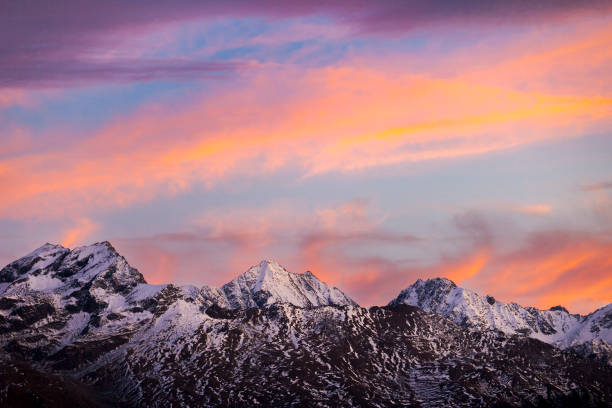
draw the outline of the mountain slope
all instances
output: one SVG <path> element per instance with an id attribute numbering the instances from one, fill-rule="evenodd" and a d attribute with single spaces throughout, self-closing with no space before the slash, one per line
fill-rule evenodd
<path id="1" fill-rule="evenodd" d="M 389 305 L 405 304 L 419 307 L 426 311 L 444 316 L 459 324 L 481 330 L 496 329 L 508 334 L 522 334 L 564 348 L 578 345 L 598 339 L 612 343 L 612 303 L 586 316 L 571 314 L 564 308 L 559 306 L 546 310 L 541 310 L 531 307 L 523 307 L 515 303 L 504 304 L 489 296 L 481 296 L 470 290 L 458 287 L 450 280 L 443 278 L 437 278 L 425 281 L 419 280 L 401 292 L 397 298 L 391 301 Z"/>
<path id="2" fill-rule="evenodd" d="M 190 299 L 194 297 L 204 305 L 197 288 L 190 287 L 180 288 L 173 285 L 148 285 L 138 271 L 130 265 L 107 241 L 89 246 L 77 248 L 71 251 L 56 245 L 47 244 L 24 257 L 8 265 L 0 271 L 0 278 L 3 282 L 3 292 L 0 299 L 0 343 L 4 343 L 15 355 L 31 353 L 36 357 L 51 354 L 61 355 L 69 352 L 75 343 L 85 340 L 111 339 L 118 344 L 125 342 L 131 333 L 137 330 L 140 324 L 165 311 L 168 306 L 180 299 Z"/>
<path id="3" fill-rule="evenodd" d="M 365 309 L 352 306 L 303 309 L 287 304 L 276 304 L 266 308 L 235 311 L 231 314 L 210 316 L 171 342 L 165 341 L 168 332 L 160 331 L 149 341 L 133 341 L 127 350 L 113 356 L 118 365 L 107 365 L 89 373 L 84 377 L 103 382 L 133 383 L 130 394 L 137 395 L 135 402 L 142 406 L 167 406 L 173 403 L 184 406 L 379 406 L 442 406 L 543 405 L 545 401 L 610 401 L 611 384 L 609 367 L 565 354 L 546 344 L 523 337 L 508 337 L 496 332 L 472 332 L 436 315 L 429 315 L 416 308 L 405 306 Z"/>
<path id="4" fill-rule="evenodd" d="M 42 371 L 25 362 L 15 359 L 0 358 L 0 406 L 14 408 L 41 407 L 101 408 L 115 408 L 125 406 L 114 399 L 112 395 L 105 394 L 91 386 L 85 385 L 80 381 Z"/>
<path id="5" fill-rule="evenodd" d="M 11 390 L 19 389 L 19 374 L 13 369 L 15 360 L 24 366 L 19 371 L 36 381 L 35 396 L 48 406 L 59 399 L 50 388 L 56 383 L 76 405 L 94 406 L 83 399 L 83 391 L 94 388 L 89 395 L 99 406 L 154 407 L 249 406 L 394 407 L 576 406 L 595 407 L 612 405 L 612 367 L 602 360 L 582 358 L 581 354 L 562 350 L 533 339 L 490 330 L 476 331 L 415 307 L 400 304 L 363 309 L 310 274 L 291 274 L 272 262 L 263 262 L 221 288 L 147 284 L 139 273 L 106 242 L 70 250 L 49 244 L 0 270 L 5 290 L 0 296 L 0 369 L 11 375 L 5 382 Z M 0 392 L 0 404 L 16 406 L 21 394 Z M 49 376 L 49 387 L 39 379 Z"/>

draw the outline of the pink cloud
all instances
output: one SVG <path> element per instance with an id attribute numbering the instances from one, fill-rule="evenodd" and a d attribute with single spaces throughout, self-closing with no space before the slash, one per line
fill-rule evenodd
<path id="1" fill-rule="evenodd" d="M 533 204 L 527 205 L 517 207 L 517 211 L 530 215 L 542 215 L 549 214 L 552 210 L 552 206 L 545 204 Z"/>
<path id="2" fill-rule="evenodd" d="M 391 34 L 404 33 L 419 27 L 487 25 L 491 26 L 525 24 L 536 22 L 548 22 L 607 13 L 610 9 L 610 2 L 597 0 L 586 3 L 570 1 L 544 1 L 534 5 L 519 1 L 498 1 L 485 4 L 479 1 L 464 2 L 460 8 L 451 0 L 432 3 L 412 1 L 397 2 L 383 1 L 366 3 L 359 1 L 323 2 L 288 2 L 281 7 L 274 1 L 237 1 L 226 3 L 187 0 L 181 2 L 179 6 L 161 1 L 148 1 L 145 8 L 141 3 L 128 4 L 114 1 L 93 4 L 71 1 L 51 5 L 39 4 L 34 7 L 20 3 L 10 3 L 6 5 L 0 18 L 2 33 L 0 37 L 0 77 L 4 78 L 2 87 L 71 86 L 87 83 L 124 80 L 137 81 L 154 79 L 192 77 L 219 71 L 220 67 L 213 63 L 174 60 L 162 61 L 149 60 L 131 61 L 109 60 L 99 64 L 91 56 L 110 56 L 108 51 L 124 40 L 172 26 L 220 17 L 261 17 L 271 19 L 317 16 L 330 17 L 335 25 L 344 24 L 352 28 L 353 34 Z"/>
<path id="3" fill-rule="evenodd" d="M 67 230 L 64 235 L 61 245 L 65 247 L 71 247 L 76 246 L 85 245 L 92 232 L 99 229 L 99 225 L 98 225 L 91 220 L 86 218 L 78 219 L 75 226 Z"/>
<path id="4" fill-rule="evenodd" d="M 187 101 L 180 108 L 170 108 L 158 104 L 108 124 L 91 138 L 56 152 L 34 153 L 4 160 L 0 165 L 0 185 L 7 193 L 0 203 L 0 215 L 11 217 L 27 216 L 41 208 L 27 203 L 47 203 L 49 208 L 78 213 L 85 207 L 127 206 L 136 201 L 147 201 L 160 194 L 177 194 L 200 182 L 209 186 L 237 177 L 265 175 L 286 167 L 297 169 L 305 177 L 331 172 L 354 172 L 369 168 L 408 162 L 466 157 L 517 147 L 538 141 L 580 136 L 610 124 L 612 99 L 604 96 L 593 96 L 590 88 L 569 97 L 545 90 L 529 91 L 470 82 L 461 71 L 455 77 L 437 78 L 405 72 L 398 75 L 399 68 L 391 64 L 388 68 L 353 65 L 307 69 L 264 66 L 244 74 L 235 82 L 211 89 L 204 98 Z"/>

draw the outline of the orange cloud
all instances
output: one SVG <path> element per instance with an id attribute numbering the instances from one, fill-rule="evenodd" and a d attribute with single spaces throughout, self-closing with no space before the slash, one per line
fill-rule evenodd
<path id="1" fill-rule="evenodd" d="M 76 244 L 85 244 L 84 240 L 89 237 L 92 232 L 93 232 L 100 227 L 89 219 L 83 218 L 78 221 L 76 226 L 66 231 L 61 245 L 65 247 L 71 247 Z"/>
<path id="2" fill-rule="evenodd" d="M 308 211 L 281 205 L 260 209 L 251 208 L 229 212 L 225 209 L 208 212 L 192 224 L 197 227 L 192 232 L 158 235 L 150 237 L 112 240 L 119 250 L 154 283 L 170 282 L 221 285 L 260 260 L 272 256 L 291 271 L 298 272 L 310 270 L 323 280 L 342 289 L 364 306 L 385 304 L 418 278 L 448 277 L 460 285 L 484 294 L 490 294 L 505 302 L 514 301 L 526 306 L 534 306 L 545 309 L 560 303 L 572 312 L 587 313 L 610 302 L 610 279 L 612 243 L 603 236 L 594 233 L 563 231 L 534 232 L 525 236 L 517 235 L 510 246 L 500 244 L 497 238 L 506 234 L 493 226 L 482 224 L 477 217 L 462 219 L 459 238 L 449 230 L 452 239 L 419 237 L 394 232 L 384 227 L 382 216 L 364 202 L 356 200 Z M 451 257 L 440 250 L 441 242 L 450 243 Z"/>
<path id="3" fill-rule="evenodd" d="M 350 256 L 327 247 L 319 252 L 319 257 L 312 261 L 312 269 L 332 283 L 340 286 L 363 305 L 384 304 L 393 298 L 404 288 L 419 278 L 447 277 L 460 285 L 484 294 L 490 294 L 505 302 L 516 302 L 525 306 L 533 306 L 544 309 L 561 304 L 572 312 L 586 314 L 609 303 L 612 290 L 612 280 L 610 273 L 612 262 L 609 257 L 612 244 L 601 242 L 591 249 L 563 247 L 545 254 L 539 254 L 535 248 L 523 248 L 506 254 L 489 252 L 488 248 L 478 248 L 462 257 L 455 259 L 441 259 L 430 265 L 423 265 L 418 261 L 394 261 L 382 258 L 365 258 L 354 255 Z"/>
<path id="4" fill-rule="evenodd" d="M 612 250 L 612 243 L 594 235 L 571 233 L 558 231 L 534 234 L 519 249 L 503 254 L 498 253 L 490 260 L 476 279 L 470 281 L 478 290 L 492 294 L 505 301 L 517 301 L 522 304 L 545 308 L 560 304 L 575 312 L 587 313 L 610 302 L 610 271 L 612 267 L 612 261 L 609 256 Z"/>
<path id="5" fill-rule="evenodd" d="M 555 87 L 557 94 L 572 92 L 577 88 L 592 95 L 599 95 L 610 92 L 609 82 L 605 76 L 603 78 L 596 72 L 602 69 L 610 69 L 612 54 L 610 47 L 612 31 L 608 20 L 603 22 L 604 26 L 595 23 L 594 28 L 582 26 L 576 28 L 574 33 L 569 33 L 572 39 L 568 41 L 568 34 L 558 37 L 559 45 L 535 54 L 527 54 L 514 60 L 506 61 L 495 67 L 495 71 L 508 80 L 528 79 L 529 87 Z M 577 64 L 577 60 L 583 63 Z"/>
<path id="6" fill-rule="evenodd" d="M 471 255 L 466 259 L 462 259 L 457 262 L 442 266 L 439 270 L 438 275 L 445 277 L 459 283 L 474 277 L 486 266 L 490 258 L 490 250 L 487 248 L 481 248 Z"/>
<path id="7" fill-rule="evenodd" d="M 347 60 L 338 66 L 305 70 L 295 66 L 263 66 L 243 74 L 236 84 L 212 89 L 203 100 L 187 101 L 185 107 L 170 109 L 163 106 L 150 106 L 135 114 L 117 119 L 90 138 L 64 150 L 8 157 L 0 162 L 0 187 L 4 193 L 0 201 L 0 216 L 18 218 L 55 210 L 58 214 L 81 213 L 91 207 L 125 206 L 137 201 L 147 201 L 160 194 L 175 194 L 200 183 L 210 186 L 237 175 L 250 176 L 270 173 L 284 166 L 297 167 L 305 177 L 335 171 L 349 171 L 406 162 L 471 156 L 561 137 L 578 137 L 596 129 L 609 128 L 612 117 L 612 98 L 593 83 L 576 85 L 566 94 L 560 94 L 555 85 L 542 82 L 537 70 L 543 63 L 560 62 L 559 70 L 570 70 L 586 64 L 593 67 L 595 80 L 608 81 L 607 59 L 599 56 L 610 52 L 609 29 L 597 27 L 589 31 L 584 28 L 569 46 L 550 39 L 552 49 L 540 49 L 531 56 L 508 45 L 509 54 L 495 53 L 502 58 L 495 66 L 478 70 L 478 76 L 468 64 L 459 65 L 453 75 L 435 76 L 408 70 L 402 61 L 390 57 L 387 65 Z M 523 70 L 516 67 L 516 61 L 522 61 Z"/>
<path id="8" fill-rule="evenodd" d="M 531 215 L 543 215 L 547 214 L 551 212 L 552 208 L 550 205 L 544 204 L 535 204 L 531 205 L 527 205 L 519 207 L 516 209 L 520 212 Z"/>

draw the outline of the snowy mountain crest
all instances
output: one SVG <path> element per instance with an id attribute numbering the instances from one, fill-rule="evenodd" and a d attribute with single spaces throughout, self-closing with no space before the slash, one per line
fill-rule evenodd
<path id="1" fill-rule="evenodd" d="M 148 285 L 143 276 L 122 257 L 109 242 L 105 241 L 71 250 L 61 246 L 47 243 L 34 251 L 8 265 L 0 271 L 0 295 L 15 295 L 39 291 L 49 294 L 54 293 L 59 294 L 71 304 L 76 296 L 79 305 L 79 299 L 71 288 L 80 287 L 83 294 L 86 288 L 87 298 L 92 297 L 99 300 L 98 304 L 107 304 L 104 298 L 119 295 L 127 300 L 140 299 L 144 296 L 153 296 L 168 285 Z M 300 307 L 313 307 L 329 305 L 355 305 L 357 304 L 337 288 L 328 286 L 309 271 L 302 274 L 289 272 L 277 262 L 270 260 L 263 260 L 220 288 L 205 286 L 199 289 L 194 286 L 186 286 L 179 288 L 180 296 L 196 300 L 206 307 L 213 304 L 226 309 L 246 309 L 254 307 L 263 307 L 278 303 L 288 303 Z"/>
<path id="2" fill-rule="evenodd" d="M 598 339 L 612 344 L 612 303 L 586 316 L 571 314 L 563 306 L 556 306 L 546 310 L 541 310 L 531 307 L 524 307 L 515 303 L 506 304 L 498 301 L 491 295 L 482 296 L 468 289 L 459 287 L 453 282 L 445 278 L 435 278 L 424 281 L 420 279 L 400 293 L 398 297 L 390 302 L 389 305 L 405 304 L 419 307 L 426 311 L 444 316 L 459 324 L 480 330 L 494 329 L 510 334 L 525 335 L 564 348 Z"/>
<path id="3" fill-rule="evenodd" d="M 246 309 L 252 307 L 262 307 L 277 303 L 288 303 L 300 307 L 312 307 L 328 305 L 347 306 L 357 304 L 337 288 L 328 286 L 309 271 L 302 274 L 294 273 L 288 271 L 278 263 L 270 260 L 264 260 L 221 287 L 226 297 L 229 307 L 235 309 Z"/>
<path id="4" fill-rule="evenodd" d="M 52 292 L 67 292 L 76 287 L 81 287 L 85 285 L 93 289 L 97 288 L 101 291 L 120 292 L 127 293 L 131 288 L 140 283 L 146 283 L 143 276 L 120 255 L 109 242 L 105 241 L 91 245 L 79 247 L 72 250 L 59 245 L 45 244 L 34 251 L 4 267 L 0 272 L 0 294 L 9 295 L 35 291 Z"/>
<path id="5" fill-rule="evenodd" d="M 418 280 L 387 307 L 361 308 L 335 287 L 330 287 L 311 273 L 291 273 L 275 262 L 266 259 L 220 288 L 150 284 L 107 242 L 71 249 L 48 243 L 0 270 L 0 387 L 0 407 L 5 405 L 7 381 L 14 379 L 13 389 L 23 389 L 23 370 L 30 376 L 70 375 L 70 384 L 80 380 L 130 406 L 234 406 L 237 400 L 246 406 L 307 406 L 329 399 L 323 406 L 432 406 L 533 406 L 539 400 L 599 401 L 599 406 L 609 406 L 612 399 L 612 347 L 605 341 L 612 326 L 612 304 L 585 316 L 570 315 L 562 308 L 545 311 L 502 303 L 461 288 L 448 279 Z M 562 334 L 584 342 L 563 350 L 516 333 L 523 328 L 556 338 Z M 505 327 L 508 334 L 487 330 L 474 334 L 478 322 L 484 328 Z M 410 302 L 436 314 L 425 313 Z M 569 329 L 562 331 L 564 321 Z"/>
<path id="6" fill-rule="evenodd" d="M 148 313 L 157 314 L 166 312 L 166 306 L 179 302 L 192 304 L 197 315 L 214 305 L 222 309 L 245 310 L 251 308 L 260 308 L 282 303 L 304 308 L 327 306 L 358 306 L 355 302 L 338 289 L 323 282 L 310 272 L 292 273 L 273 260 L 263 260 L 220 288 L 205 286 L 198 288 L 194 286 L 148 285 L 139 271 L 129 265 L 126 259 L 117 252 L 107 241 L 71 249 L 47 243 L 0 270 L 0 296 L 16 304 L 33 305 L 42 302 L 46 305 L 41 310 L 62 310 L 69 314 L 61 318 L 67 322 L 78 314 L 85 325 L 91 318 L 93 323 L 123 316 L 139 320 Z M 598 339 L 612 344 L 612 303 L 586 316 L 571 314 L 560 305 L 544 310 L 500 302 L 490 295 L 481 296 L 470 290 L 459 287 L 449 279 L 437 278 L 424 281 L 420 279 L 400 293 L 389 305 L 405 304 L 418 307 L 428 312 L 439 314 L 459 324 L 480 330 L 492 329 L 531 337 L 564 348 L 571 347 Z M 11 317 L 6 323 L 17 322 Z"/>

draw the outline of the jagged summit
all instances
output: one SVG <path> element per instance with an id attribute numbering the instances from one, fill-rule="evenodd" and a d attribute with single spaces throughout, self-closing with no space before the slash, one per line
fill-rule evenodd
<path id="1" fill-rule="evenodd" d="M 406 304 L 420 307 L 426 310 L 435 310 L 439 309 L 441 305 L 445 304 L 445 300 L 448 294 L 458 287 L 454 282 L 446 278 L 438 277 L 426 280 L 419 279 L 409 287 L 400 292 L 397 298 L 391 301 L 388 305 Z"/>
<path id="2" fill-rule="evenodd" d="M 423 280 L 424 279 L 419 278 L 415 283 L 416 284 L 433 284 L 449 286 L 455 287 L 457 286 L 455 282 L 445 277 L 434 277 L 436 278 L 431 278 Z"/>
<path id="3" fill-rule="evenodd" d="M 357 304 L 337 288 L 328 286 L 309 271 L 302 274 L 289 272 L 277 262 L 270 260 L 264 260 L 250 268 L 245 272 L 221 287 L 231 308 L 238 309 L 267 306 L 276 303 L 289 303 L 299 307 L 312 307 L 328 305 L 335 305 L 340 306 Z"/>
<path id="4" fill-rule="evenodd" d="M 482 296 L 468 289 L 459 287 L 447 278 L 435 278 L 424 281 L 420 279 L 402 291 L 389 305 L 405 304 L 418 307 L 428 312 L 439 314 L 450 319 L 459 324 L 480 330 L 495 329 L 510 334 L 524 335 L 565 348 L 600 338 L 612 344 L 612 308 L 611 304 L 586 316 L 571 314 L 563 306 L 556 306 L 546 310 L 541 310 L 531 307 L 524 307 L 515 303 L 503 303 L 488 295 Z"/>
<path id="5" fill-rule="evenodd" d="M 48 243 L 50 242 L 47 242 L 41 246 L 30 253 L 24 256 L 25 257 L 31 256 L 39 254 L 46 253 L 50 251 L 65 249 L 69 249 L 62 246 L 63 245 Z"/>
<path id="6" fill-rule="evenodd" d="M 138 284 L 146 283 L 143 276 L 135 268 L 131 267 L 123 256 L 119 255 L 113 246 L 108 241 L 104 241 L 90 245 L 78 247 L 71 250 L 60 245 L 51 244 L 47 243 L 23 257 L 9 264 L 0 271 L 0 295 L 5 291 L 6 295 L 41 291 L 62 293 L 72 291 L 73 288 L 85 285 L 95 288 L 99 288 L 98 295 L 103 296 L 101 291 L 119 291 L 126 292 Z"/>
<path id="7" fill-rule="evenodd" d="M 484 330 L 476 334 L 471 329 L 415 307 L 359 308 L 338 289 L 326 285 L 309 272 L 291 273 L 274 261 L 262 261 L 220 288 L 148 284 L 109 243 L 104 242 L 72 249 L 47 244 L 1 270 L 0 290 L 0 352 L 0 406 L 20 405 L 5 402 L 7 372 L 17 375 L 19 389 L 23 388 L 23 374 L 44 366 L 43 376 L 55 374 L 94 385 L 106 395 L 116 395 L 123 406 L 188 407 L 237 405 L 261 406 L 311 406 L 329 399 L 327 406 L 454 406 L 533 406 L 539 400 L 553 406 L 567 395 L 577 407 L 582 401 L 595 401 L 594 406 L 609 406 L 612 400 L 611 347 L 603 340 L 609 331 L 612 304 L 593 313 L 587 325 L 580 328 L 602 336 L 566 352 L 529 338 Z M 392 303 L 405 303 L 414 300 L 442 307 L 456 297 L 457 304 L 467 304 L 461 297 L 471 293 L 441 278 L 417 282 Z M 498 309 L 504 304 L 483 298 L 481 303 Z M 566 313 L 557 309 L 546 313 L 562 316 Z M 281 307 L 265 307 L 277 303 L 286 303 Z M 17 370 L 15 362 L 27 364 Z"/>
<path id="8" fill-rule="evenodd" d="M 569 312 L 565 307 L 560 305 L 556 305 L 548 309 L 548 310 L 553 311 L 563 311 L 569 314 Z"/>
<path id="9" fill-rule="evenodd" d="M 17 260 L 12 262 L 0 270 L 0 285 L 5 284 L 4 286 L 30 273 L 47 268 L 55 263 L 58 259 L 61 260 L 70 250 L 59 245 L 45 244 Z"/>
<path id="10" fill-rule="evenodd" d="M 285 303 L 303 308 L 358 305 L 340 290 L 321 281 L 312 272 L 292 273 L 276 262 L 267 258 L 219 288 L 147 284 L 142 274 L 127 262 L 107 240 L 90 245 L 69 249 L 58 245 L 47 243 L 0 270 L 0 296 L 48 296 L 56 307 L 67 308 L 76 312 L 83 311 L 104 310 L 112 312 L 133 308 L 133 303 L 156 297 L 163 298 L 165 302 L 182 300 L 195 302 L 202 311 L 213 305 L 226 309 L 244 309 L 265 307 L 278 303 Z M 493 329 L 507 333 L 524 335 L 565 348 L 590 341 L 597 338 L 612 343 L 612 303 L 586 316 L 571 314 L 560 305 L 544 310 L 500 302 L 490 295 L 482 296 L 470 290 L 459 287 L 451 280 L 441 277 L 427 280 L 420 279 L 400 293 L 389 305 L 407 304 L 444 316 L 459 324 L 480 330 Z"/>
<path id="11" fill-rule="evenodd" d="M 168 285 L 147 285 L 143 276 L 126 261 L 107 240 L 89 245 L 81 246 L 71 250 L 60 245 L 46 243 L 32 252 L 8 265 L 0 271 L 0 293 L 13 294 L 39 290 L 49 292 L 68 291 L 72 288 L 84 285 L 97 290 L 93 296 L 103 302 L 104 295 L 102 289 L 110 293 L 119 292 L 131 299 L 139 299 L 143 294 L 152 295 L 164 289 Z M 206 307 L 213 304 L 226 309 L 244 309 L 268 306 L 275 303 L 287 303 L 300 307 L 313 307 L 331 305 L 341 306 L 357 304 L 337 288 L 328 286 L 309 271 L 302 273 L 289 272 L 277 262 L 267 259 L 262 261 L 220 288 L 204 286 L 194 293 L 195 287 L 188 289 L 182 287 L 176 296 L 187 298 L 198 298 Z M 133 293 L 129 291 L 133 289 L 139 289 Z"/>
<path id="12" fill-rule="evenodd" d="M 436 278 L 431 278 L 424 280 L 419 278 L 413 285 L 422 285 L 428 287 L 453 288 L 457 287 L 457 284 L 453 281 L 445 277 L 434 277 Z"/>

